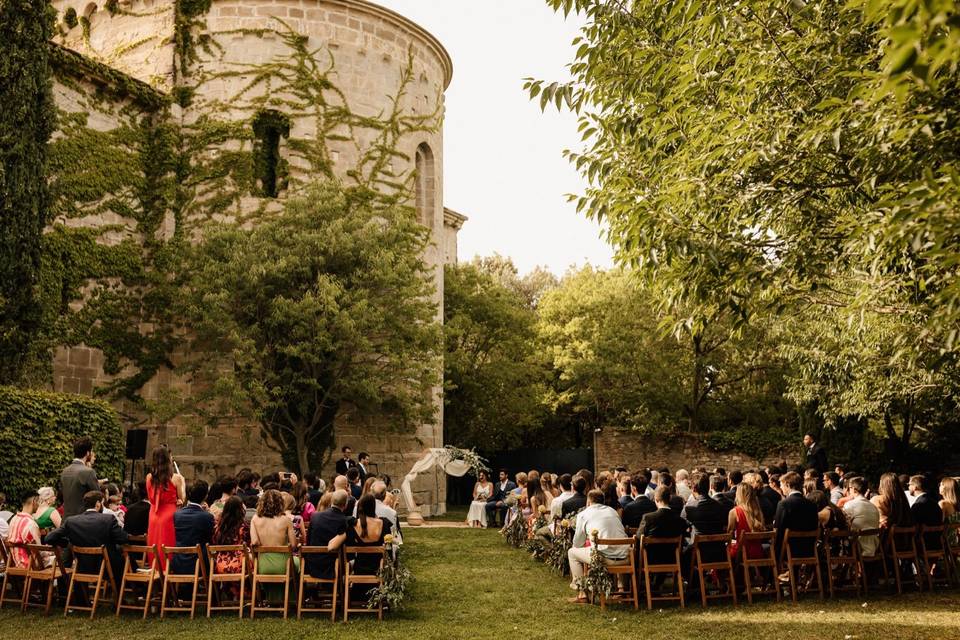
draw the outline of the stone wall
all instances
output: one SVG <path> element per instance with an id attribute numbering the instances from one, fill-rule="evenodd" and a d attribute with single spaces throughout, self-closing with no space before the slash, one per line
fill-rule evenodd
<path id="1" fill-rule="evenodd" d="M 647 467 L 652 468 L 667 467 L 673 471 L 680 469 L 691 470 L 696 467 L 701 466 L 711 469 L 721 467 L 728 470 L 758 468 L 770 464 L 778 464 L 785 459 L 791 465 L 800 463 L 799 449 L 801 445 L 794 443 L 785 443 L 781 451 L 759 460 L 742 453 L 729 451 L 719 452 L 708 449 L 701 440 L 693 436 L 680 436 L 668 442 L 627 429 L 608 428 L 595 434 L 594 449 L 595 470 L 602 470 L 622 466 L 632 471 Z"/>
<path id="2" fill-rule="evenodd" d="M 112 13 L 101 3 L 78 0 L 53 0 L 59 14 L 57 43 L 139 80 L 177 99 L 169 115 L 182 129 L 193 167 L 214 166 L 223 157 L 252 149 L 252 120 L 261 109 L 278 110 L 290 119 L 289 136 L 281 141 L 279 155 L 288 168 L 291 185 L 306 183 L 328 174 L 349 182 L 365 168 L 365 151 L 388 146 L 398 151 L 369 182 L 391 191 L 390 181 L 416 188 L 419 219 L 430 229 L 432 240 L 424 259 L 434 268 L 438 322 L 443 320 L 443 267 L 462 220 L 451 228 L 443 209 L 443 100 L 453 70 L 448 54 L 433 36 L 400 15 L 364 0 L 213 0 L 209 12 L 197 18 L 191 31 L 194 46 L 187 70 L 181 70 L 174 44 L 175 0 L 121 0 Z M 211 479 L 246 466 L 267 474 L 280 468 L 280 456 L 260 437 L 257 425 L 241 422 L 210 428 L 175 419 L 164 425 L 150 423 L 125 402 L 116 403 L 128 425 L 149 429 L 148 447 L 169 443 L 185 476 Z M 344 444 L 369 453 L 381 471 L 400 481 L 425 448 L 443 446 L 441 388 L 432 393 L 438 417 L 411 432 L 400 433 L 383 424 L 337 421 L 335 452 Z M 227 172 L 220 182 L 197 187 L 181 220 L 203 215 L 252 216 L 278 209 L 295 188 L 282 191 L 277 199 L 260 198 Z M 57 390 L 89 394 L 112 380 L 104 371 L 103 353 L 81 344 L 57 349 L 54 359 L 54 380 Z M 445 510 L 446 480 L 439 474 L 425 474 L 415 482 L 414 491 L 426 514 Z M 141 396 L 155 401 L 170 389 L 190 395 L 190 384 L 164 369 L 143 387 Z M 289 91 L 281 91 L 283 73 L 301 74 L 304 61 L 324 89 L 303 103 L 304 84 L 288 83 Z M 83 98 L 58 85 L 58 107 L 75 111 Z M 214 201 L 234 192 L 228 209 L 204 210 L 205 198 Z M 96 227 L 118 222 L 99 216 L 66 223 Z M 351 123 L 328 129 L 330 113 L 349 112 Z M 394 113 L 401 133 L 397 139 L 380 138 L 394 129 L 383 125 Z M 94 116 L 88 126 L 101 131 L 116 126 L 111 120 Z M 84 20 L 69 29 L 62 19 L 70 7 Z M 264 82 L 251 82 L 269 66 L 273 77 Z M 332 477 L 336 453 L 322 471 L 326 478 Z M 209 136 L 211 121 L 229 136 Z M 174 229 L 164 228 L 166 238 Z"/>

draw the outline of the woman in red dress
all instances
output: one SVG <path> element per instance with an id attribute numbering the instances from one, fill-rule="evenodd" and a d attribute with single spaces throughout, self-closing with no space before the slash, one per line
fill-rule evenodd
<path id="1" fill-rule="evenodd" d="M 176 546 L 176 539 L 173 519 L 177 506 L 185 503 L 185 482 L 180 474 L 174 472 L 173 461 L 168 449 L 165 445 L 159 445 L 152 453 L 152 470 L 146 477 L 147 494 L 151 505 L 147 536 L 147 544 L 151 546 L 155 545 L 159 551 L 160 569 L 165 569 L 165 559 L 162 548 L 163 544 L 170 547 Z"/>
<path id="2" fill-rule="evenodd" d="M 729 512 L 728 523 L 728 532 L 732 534 L 733 539 L 728 548 L 732 559 L 737 560 L 743 534 L 763 531 L 765 527 L 762 512 L 755 488 L 742 481 L 737 487 L 735 498 L 735 508 Z M 759 541 L 750 541 L 746 547 L 747 559 L 756 559 L 764 557 L 762 545 Z"/>

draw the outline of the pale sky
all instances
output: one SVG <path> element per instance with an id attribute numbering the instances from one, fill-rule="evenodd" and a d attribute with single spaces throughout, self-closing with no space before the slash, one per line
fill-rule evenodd
<path id="1" fill-rule="evenodd" d="M 582 193 L 584 181 L 561 154 L 564 148 L 579 148 L 576 117 L 549 108 L 542 115 L 538 104 L 529 100 L 522 87 L 524 77 L 554 80 L 567 78 L 566 66 L 573 58 L 571 42 L 578 32 L 579 22 L 557 15 L 540 0 L 373 0 L 408 17 L 435 35 L 444 45 L 453 59 L 454 76 L 446 95 L 444 166 L 445 205 L 471 218 L 458 236 L 460 261 L 498 253 L 512 258 L 522 274 L 541 264 L 560 276 L 570 265 L 589 263 L 604 267 L 612 265 L 612 250 L 600 237 L 600 228 L 577 212 L 565 199 L 566 193 Z"/>

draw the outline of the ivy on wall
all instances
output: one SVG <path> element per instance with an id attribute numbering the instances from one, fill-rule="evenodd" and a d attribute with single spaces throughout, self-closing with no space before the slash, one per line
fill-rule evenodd
<path id="1" fill-rule="evenodd" d="M 0 383 L 19 383 L 31 366 L 29 356 L 33 349 L 42 313 L 37 300 L 37 284 L 40 265 L 42 232 L 49 218 L 49 191 L 47 187 L 47 143 L 56 126 L 48 48 L 48 42 L 53 33 L 54 13 L 48 4 L 23 0 L 6 0 L 0 4 Z"/>
<path id="2" fill-rule="evenodd" d="M 131 419 L 150 407 L 141 395 L 142 387 L 162 369 L 174 369 L 173 355 L 179 347 L 179 319 L 173 315 L 183 274 L 181 268 L 184 244 L 208 222 L 226 216 L 241 220 L 270 215 L 271 197 L 294 193 L 319 178 L 334 178 L 334 146 L 350 148 L 356 161 L 347 174 L 354 188 L 377 194 L 383 203 L 409 203 L 415 176 L 410 158 L 396 150 L 403 137 L 436 131 L 440 123 L 440 97 L 427 113 L 411 113 L 405 106 L 414 77 L 412 52 L 402 64 L 399 82 L 384 113 L 362 116 L 351 110 L 347 94 L 335 85 L 336 59 L 328 47 L 310 47 L 310 40 L 275 18 L 273 28 L 244 31 L 207 31 L 205 16 L 210 0 L 179 0 L 174 4 L 174 84 L 168 96 L 104 64 L 118 54 L 114 51 L 81 56 L 60 47 L 53 48 L 59 67 L 58 81 L 79 97 L 80 105 L 62 113 L 61 135 L 51 146 L 51 183 L 57 224 L 47 238 L 43 282 L 47 346 L 84 344 L 104 351 L 105 370 L 115 381 L 98 392 L 133 401 Z M 238 36 L 271 38 L 283 48 L 270 62 L 251 64 L 231 59 L 221 40 Z M 207 88 L 225 80 L 238 88 L 223 98 L 208 97 Z M 173 102 L 191 113 L 182 123 L 170 115 Z M 66 224 L 83 224 L 90 229 L 69 229 Z M 103 120 L 114 123 L 103 132 Z M 120 6 L 115 14 L 130 15 Z"/>
<path id="3" fill-rule="evenodd" d="M 0 486 L 7 495 L 8 503 L 14 503 L 24 491 L 44 486 L 56 486 L 61 471 L 73 459 L 72 442 L 82 436 L 90 436 L 94 443 L 98 476 L 119 482 L 123 467 L 124 441 L 122 428 L 114 410 L 105 402 L 79 396 L 0 387 Z"/>

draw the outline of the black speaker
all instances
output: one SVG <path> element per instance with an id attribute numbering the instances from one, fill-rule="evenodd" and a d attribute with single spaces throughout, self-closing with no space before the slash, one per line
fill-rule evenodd
<path id="1" fill-rule="evenodd" d="M 126 450 L 125 457 L 129 460 L 140 460 L 145 459 L 146 453 L 148 431 L 145 429 L 129 429 L 126 433 Z"/>

